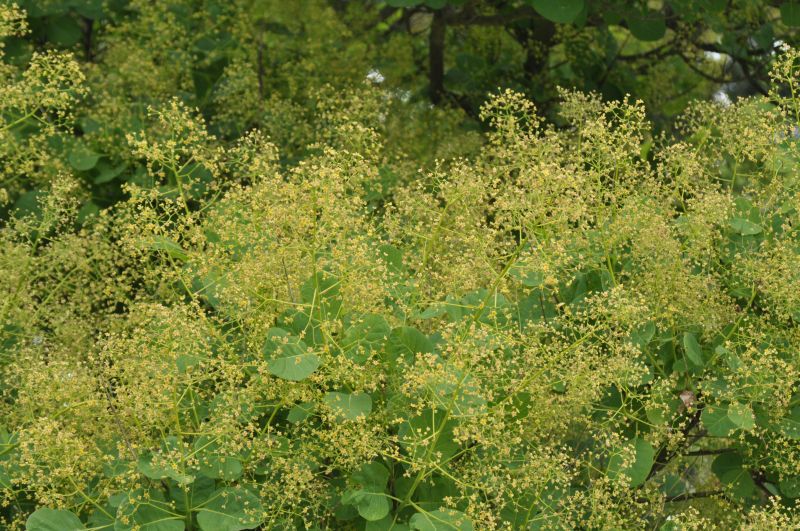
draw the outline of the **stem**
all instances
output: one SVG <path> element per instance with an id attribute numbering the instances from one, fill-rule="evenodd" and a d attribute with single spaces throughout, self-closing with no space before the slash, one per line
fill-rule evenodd
<path id="1" fill-rule="evenodd" d="M 668 503 L 685 501 L 693 499 L 715 496 L 720 495 L 725 492 L 721 490 L 715 490 L 713 491 L 700 491 L 692 493 L 687 493 L 666 498 L 665 502 Z"/>
<path id="2" fill-rule="evenodd" d="M 702 456 L 717 455 L 732 451 L 734 450 L 730 448 L 724 448 L 720 449 L 716 449 L 700 450 L 684 453 L 685 456 Z"/>

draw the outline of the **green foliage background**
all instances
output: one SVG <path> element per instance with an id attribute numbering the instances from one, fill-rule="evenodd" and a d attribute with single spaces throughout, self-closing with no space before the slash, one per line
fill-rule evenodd
<path id="1" fill-rule="evenodd" d="M 790 47 L 800 16 L 794 2 L 404 1 L 371 2 L 238 0 L 234 2 L 50 0 L 0 6 L 0 527 L 33 531 L 91 529 L 164 531 L 270 529 L 422 530 L 545 529 L 800 529 L 800 302 L 799 53 Z M 708 101 L 722 88 L 732 103 Z M 740 86 L 758 95 L 737 99 Z"/>

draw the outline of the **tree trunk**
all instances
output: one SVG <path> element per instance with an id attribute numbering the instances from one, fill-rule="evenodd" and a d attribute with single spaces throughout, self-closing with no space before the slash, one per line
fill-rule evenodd
<path id="1" fill-rule="evenodd" d="M 444 10 L 435 10 L 429 36 L 429 73 L 430 95 L 431 101 L 435 104 L 440 103 L 445 93 L 444 84 L 444 52 L 446 27 L 444 14 Z"/>

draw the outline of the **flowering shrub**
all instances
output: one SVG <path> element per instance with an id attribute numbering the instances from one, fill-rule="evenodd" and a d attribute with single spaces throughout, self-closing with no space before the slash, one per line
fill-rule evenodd
<path id="1" fill-rule="evenodd" d="M 165 89 L 180 81 L 164 79 L 139 127 L 127 127 L 118 112 L 121 78 L 92 82 L 69 54 L 34 55 L 26 68 L 3 67 L 0 95 L 0 152 L 5 202 L 16 201 L 0 227 L 0 520 L 6 529 L 51 530 L 98 529 L 161 531 L 271 529 L 458 530 L 509 529 L 791 529 L 800 527 L 796 501 L 800 496 L 800 159 L 797 52 L 787 50 L 774 72 L 771 97 L 690 107 L 673 136 L 653 134 L 638 101 L 604 102 L 592 95 L 563 91 L 560 127 L 544 124 L 531 103 L 513 91 L 499 93 L 482 108 L 489 132 L 480 148 L 468 131 L 452 140 L 467 156 L 442 159 L 417 173 L 386 113 L 392 95 L 373 88 L 321 91 L 302 150 L 296 137 L 284 141 L 297 160 L 287 161 L 265 132 L 246 128 L 233 107 L 212 118 L 230 122 L 215 134 L 207 120 Z M 97 98 L 96 124 L 78 139 L 64 133 L 84 98 Z M 103 209 L 85 200 L 91 185 L 130 175 L 117 199 Z M 0 7 L 0 33 L 25 32 L 24 16 L 17 8 Z M 237 91 L 236 65 L 220 96 Z M 126 25 L 112 37 L 124 42 L 136 34 Z M 445 118 L 430 135 L 456 130 Z"/>

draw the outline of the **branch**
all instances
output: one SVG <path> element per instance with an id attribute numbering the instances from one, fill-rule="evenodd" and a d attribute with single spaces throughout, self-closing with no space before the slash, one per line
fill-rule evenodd
<path id="1" fill-rule="evenodd" d="M 712 449 L 704 450 L 699 450 L 685 453 L 684 456 L 702 456 L 717 455 L 732 451 L 734 450 L 730 448 L 724 448 L 722 449 L 718 449 L 710 450 Z"/>
<path id="2" fill-rule="evenodd" d="M 661 449 L 655 458 L 654 463 L 645 481 L 649 480 L 670 463 L 672 459 L 678 455 L 678 452 L 669 452 L 668 448 L 665 444 Z M 696 411 L 686 426 L 682 430 L 684 437 L 687 437 L 690 431 L 696 427 L 699 423 L 702 410 L 702 404 Z M 704 435 L 699 434 L 695 436 L 690 444 L 692 444 Z"/>
<path id="3" fill-rule="evenodd" d="M 776 496 L 766 487 L 763 473 L 759 472 L 759 473 L 750 475 L 759 489 L 766 494 L 766 496 L 768 499 Z"/>
<path id="4" fill-rule="evenodd" d="M 679 495 L 666 498 L 664 502 L 668 503 L 685 501 L 693 499 L 715 496 L 724 494 L 724 490 L 715 490 L 713 491 L 700 491 L 692 493 L 687 493 Z"/>
<path id="5" fill-rule="evenodd" d="M 490 15 L 476 15 L 473 10 L 462 10 L 461 12 L 450 14 L 447 18 L 447 23 L 451 25 L 471 25 L 482 26 L 505 25 L 519 21 L 533 18 L 541 16 L 532 8 L 525 6 L 509 12 Z"/>
<path id="6" fill-rule="evenodd" d="M 673 55 L 677 53 L 677 50 L 673 48 L 677 44 L 677 38 L 670 41 L 645 52 L 630 54 L 618 54 L 617 59 L 624 61 L 630 61 L 649 58 L 661 59 L 669 55 Z"/>
<path id="7" fill-rule="evenodd" d="M 746 79 L 755 90 L 759 93 L 764 96 L 769 96 L 769 92 L 761 86 L 761 85 L 755 77 L 746 62 L 735 59 L 740 66 L 744 74 Z"/>
<path id="8" fill-rule="evenodd" d="M 684 55 L 682 52 L 678 52 L 678 54 L 686 65 L 693 71 L 702 77 L 716 83 L 722 84 L 742 81 L 744 79 L 728 79 L 710 74 L 704 71 L 698 67 L 694 65 L 692 60 Z"/>

